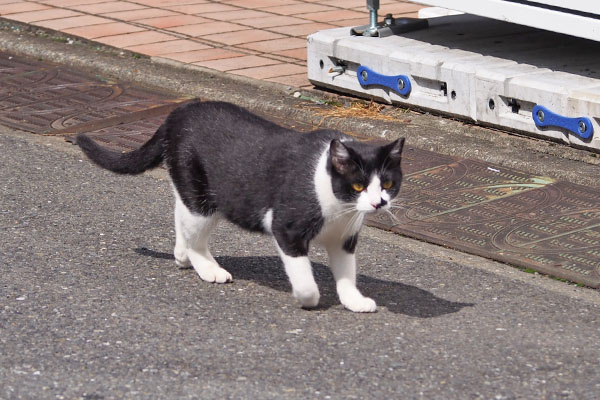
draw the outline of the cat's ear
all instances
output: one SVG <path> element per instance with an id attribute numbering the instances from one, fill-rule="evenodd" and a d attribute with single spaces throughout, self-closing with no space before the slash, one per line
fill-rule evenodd
<path id="1" fill-rule="evenodd" d="M 390 144 L 385 146 L 384 151 L 388 154 L 385 154 L 385 161 L 387 168 L 397 168 L 400 166 L 401 160 L 402 151 L 405 143 L 405 138 L 399 138 Z"/>
<path id="2" fill-rule="evenodd" d="M 354 164 L 351 158 L 350 150 L 338 139 L 333 139 L 330 144 L 330 150 L 329 150 L 331 162 L 334 169 L 339 173 L 343 175 L 347 174 L 354 168 Z"/>

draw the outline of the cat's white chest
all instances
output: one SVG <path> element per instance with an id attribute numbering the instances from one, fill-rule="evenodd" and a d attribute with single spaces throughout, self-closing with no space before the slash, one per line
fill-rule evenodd
<path id="1" fill-rule="evenodd" d="M 317 243 L 326 246 L 344 242 L 359 231 L 365 215 L 347 209 L 347 205 L 343 205 L 335 196 L 332 187 L 331 178 L 326 169 L 328 153 L 328 147 L 322 153 L 316 167 L 314 179 L 315 190 L 324 220 L 324 225 L 320 232 L 313 240 Z"/>
<path id="2" fill-rule="evenodd" d="M 319 233 L 314 239 L 316 243 L 327 247 L 327 246 L 339 244 L 340 246 L 349 238 L 357 233 L 361 228 L 364 216 L 353 212 L 333 220 L 326 220 L 323 227 Z"/>

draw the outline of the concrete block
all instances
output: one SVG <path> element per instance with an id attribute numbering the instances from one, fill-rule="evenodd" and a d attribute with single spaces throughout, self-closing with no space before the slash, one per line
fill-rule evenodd
<path id="1" fill-rule="evenodd" d="M 350 34 L 350 28 L 339 28 L 318 32 L 308 37 L 308 78 L 316 85 L 384 102 L 427 109 L 563 142 L 600 151 L 600 104 L 600 62 L 582 40 L 468 15 L 435 18 L 429 23 L 433 28 L 384 38 L 357 37 Z M 593 119 L 594 135 L 591 140 L 582 140 L 560 128 L 537 128 L 530 112 L 537 103 L 558 114 L 570 117 L 587 117 Z M 406 75 L 411 82 L 412 90 L 406 97 L 388 88 L 375 86 L 362 87 L 357 79 L 356 70 L 362 64 L 383 75 Z M 344 66 L 344 72 L 329 72 L 332 67 Z"/>

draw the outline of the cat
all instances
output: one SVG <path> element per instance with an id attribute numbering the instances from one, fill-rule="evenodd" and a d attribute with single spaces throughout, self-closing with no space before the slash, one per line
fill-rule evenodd
<path id="1" fill-rule="evenodd" d="M 202 279 L 209 282 L 223 283 L 232 281 L 232 276 L 218 264 L 208 249 L 209 235 L 221 217 L 247 230 L 271 234 L 292 287 L 293 295 L 305 309 L 317 307 L 320 295 L 308 256 L 310 243 L 316 242 L 326 248 L 338 295 L 344 307 L 355 312 L 376 312 L 376 301 L 362 295 L 356 286 L 356 267 L 355 248 L 365 215 L 384 210 L 389 212 L 400 188 L 402 179 L 401 160 L 404 137 L 382 146 L 359 141 L 338 131 L 325 129 L 304 133 L 281 127 L 233 104 L 194 100 L 172 111 L 150 140 L 138 149 L 125 154 L 103 148 L 83 133 L 78 136 L 77 143 L 88 157 L 99 166 L 119 174 L 139 174 L 166 162 L 175 195 L 175 239 L 174 256 L 178 266 L 192 266 Z"/>

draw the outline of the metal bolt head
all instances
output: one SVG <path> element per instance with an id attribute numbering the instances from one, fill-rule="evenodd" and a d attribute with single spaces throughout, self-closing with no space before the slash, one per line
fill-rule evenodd
<path id="1" fill-rule="evenodd" d="M 537 116 L 540 122 L 543 122 L 545 117 L 544 112 L 542 110 L 538 110 L 537 112 Z"/>
<path id="2" fill-rule="evenodd" d="M 384 23 L 389 26 L 393 25 L 395 21 L 395 20 L 391 13 L 389 13 L 385 15 L 384 19 Z"/>
<path id="3" fill-rule="evenodd" d="M 365 70 L 364 69 L 361 73 L 361 76 L 362 80 L 366 82 L 368 79 L 368 72 Z"/>
<path id="4" fill-rule="evenodd" d="M 398 86 L 400 90 L 403 90 L 405 86 L 405 84 L 404 80 L 400 79 L 398 79 Z"/>
<path id="5" fill-rule="evenodd" d="M 586 131 L 587 127 L 584 121 L 579 121 L 578 124 L 579 131 L 580 133 L 584 133 Z"/>

